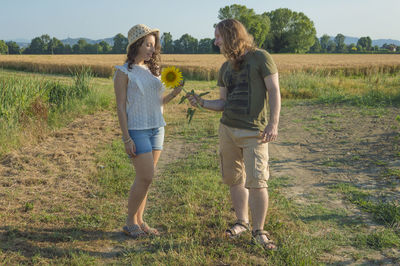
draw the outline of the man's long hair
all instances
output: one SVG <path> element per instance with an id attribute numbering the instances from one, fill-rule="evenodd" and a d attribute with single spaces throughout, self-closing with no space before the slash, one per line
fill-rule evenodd
<path id="1" fill-rule="evenodd" d="M 254 41 L 253 36 L 248 33 L 246 29 L 242 23 L 235 19 L 226 19 L 219 22 L 216 26 L 223 40 L 223 47 L 222 52 L 225 57 L 232 63 L 234 69 L 237 70 L 239 69 L 244 60 L 244 56 L 246 52 L 254 51 L 256 48 Z"/>

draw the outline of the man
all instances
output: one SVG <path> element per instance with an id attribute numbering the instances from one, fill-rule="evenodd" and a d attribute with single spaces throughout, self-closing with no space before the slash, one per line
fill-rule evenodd
<path id="1" fill-rule="evenodd" d="M 277 139 L 279 118 L 281 102 L 277 68 L 270 55 L 264 50 L 255 48 L 252 36 L 248 34 L 244 26 L 238 21 L 234 19 L 227 19 L 218 23 L 215 29 L 215 43 L 227 59 L 219 71 L 218 85 L 220 89 L 220 100 L 204 100 L 196 95 L 188 96 L 190 102 L 194 107 L 198 104 L 206 109 L 217 111 L 223 111 L 219 130 L 220 144 L 220 152 L 223 181 L 230 186 L 230 193 L 237 220 L 232 227 L 226 230 L 226 236 L 234 238 L 249 230 L 249 219 L 248 215 L 249 207 L 252 215 L 252 233 L 254 241 L 267 249 L 276 249 L 276 245 L 270 238 L 268 232 L 263 230 L 268 207 L 268 197 L 267 182 L 269 177 L 268 156 L 268 143 Z M 270 116 L 267 120 L 267 97 L 270 109 Z"/>

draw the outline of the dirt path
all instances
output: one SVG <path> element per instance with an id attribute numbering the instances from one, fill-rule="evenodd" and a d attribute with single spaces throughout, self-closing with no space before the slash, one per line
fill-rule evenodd
<path id="1" fill-rule="evenodd" d="M 281 119 L 279 142 L 270 145 L 270 151 L 272 170 L 272 177 L 286 178 L 289 184 L 282 189 L 287 197 L 303 207 L 321 206 L 326 209 L 327 215 L 319 215 L 317 210 L 313 216 L 300 213 L 296 215 L 305 222 L 324 221 L 329 220 L 337 226 L 339 234 L 346 234 L 346 230 L 341 231 L 341 227 L 345 227 L 349 221 L 357 221 L 371 232 L 383 229 L 383 225 L 378 225 L 369 214 L 363 212 L 340 195 L 331 190 L 330 186 L 340 183 L 347 183 L 368 191 L 372 193 L 381 200 L 400 200 L 399 180 L 389 180 L 383 177 L 384 170 L 393 166 L 400 170 L 400 158 L 395 156 L 398 151 L 395 143 L 398 143 L 399 128 L 395 119 L 396 115 L 400 113 L 398 108 L 387 108 L 383 115 L 376 111 L 371 113 L 367 110 L 349 107 L 297 106 L 284 109 Z M 369 250 L 363 259 L 357 260 L 355 255 L 358 251 L 350 247 L 335 249 L 335 253 L 324 255 L 322 259 L 327 263 L 352 264 L 366 263 L 370 264 L 393 264 L 393 258 L 400 257 L 400 250 L 384 251 L 373 251 Z M 322 235 L 330 232 L 333 228 L 321 228 L 318 234 Z M 398 182 L 395 186 L 389 184 L 393 182 Z M 337 209 L 337 215 L 332 215 Z"/>
<path id="2" fill-rule="evenodd" d="M 278 142 L 270 145 L 270 153 L 277 176 L 288 176 L 293 177 L 293 185 L 285 190 L 289 197 L 301 202 L 310 193 L 323 191 L 328 186 L 340 182 L 350 182 L 363 188 L 384 191 L 391 199 L 400 200 L 399 186 L 387 186 L 387 182 L 392 181 L 382 178 L 382 174 L 387 167 L 399 167 L 400 159 L 396 154 L 398 150 L 398 137 L 400 124 L 395 119 L 396 115 L 400 113 L 397 108 L 389 108 L 384 115 L 370 114 L 364 114 L 358 108 L 344 107 L 327 107 L 319 106 L 312 108 L 305 106 L 297 106 L 285 111 L 282 116 L 280 138 Z"/>

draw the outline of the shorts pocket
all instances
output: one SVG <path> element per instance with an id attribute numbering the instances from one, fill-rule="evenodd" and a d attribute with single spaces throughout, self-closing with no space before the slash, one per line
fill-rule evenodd
<path id="1" fill-rule="evenodd" d="M 268 145 L 266 144 L 261 144 L 254 148 L 254 164 L 253 175 L 255 179 L 262 181 L 267 181 L 269 177 L 269 169 L 268 158 L 269 160 L 268 151 Z"/>

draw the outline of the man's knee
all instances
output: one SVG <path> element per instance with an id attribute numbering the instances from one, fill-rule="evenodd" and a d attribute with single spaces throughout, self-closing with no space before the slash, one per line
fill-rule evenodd
<path id="1" fill-rule="evenodd" d="M 235 186 L 240 184 L 244 184 L 245 179 L 243 175 L 244 174 L 237 175 L 239 174 L 224 174 L 223 172 L 222 177 L 222 182 L 230 187 Z"/>
<path id="2" fill-rule="evenodd" d="M 247 147 L 249 148 L 244 149 L 243 154 L 245 167 L 247 176 L 245 185 L 247 189 L 254 188 L 267 188 L 268 184 L 267 183 L 269 179 L 268 148 L 268 144 L 264 143 L 266 144 L 261 144 L 253 146 Z"/>

